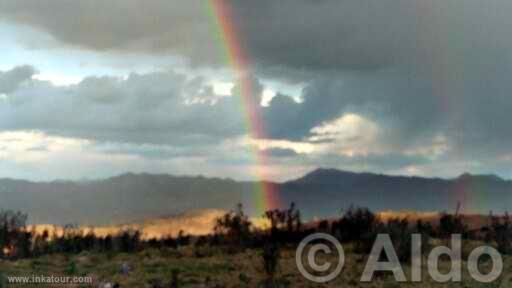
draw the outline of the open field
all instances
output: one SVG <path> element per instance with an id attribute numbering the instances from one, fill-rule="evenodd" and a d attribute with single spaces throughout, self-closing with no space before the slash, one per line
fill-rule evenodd
<path id="1" fill-rule="evenodd" d="M 57 285 L 47 287 L 90 287 L 111 288 L 130 287 L 167 288 L 196 287 L 211 288 L 234 287 L 276 288 L 293 287 L 367 287 L 382 288 L 405 287 L 511 287 L 512 247 L 512 225 L 509 216 L 484 216 L 453 214 L 390 212 L 373 213 L 366 208 L 353 207 L 338 219 L 320 219 L 303 223 L 299 212 L 292 203 L 287 210 L 269 210 L 265 214 L 268 227 L 246 215 L 241 204 L 232 212 L 214 211 L 184 215 L 177 218 L 161 219 L 125 226 L 84 230 L 78 228 L 66 228 L 60 233 L 56 231 L 43 232 L 24 226 L 25 214 L 4 211 L 0 228 L 0 240 L 4 242 L 0 266 L 3 283 L 0 287 L 46 287 L 41 285 L 14 284 L 13 280 L 19 281 L 23 277 L 39 276 L 48 277 L 81 277 L 90 279 L 89 284 Z M 309 237 L 318 233 L 333 235 L 328 248 L 333 243 L 342 243 L 344 251 L 344 269 L 335 277 L 322 285 L 307 280 L 299 270 L 296 260 L 296 249 Z M 455 255 L 454 236 L 462 239 L 460 254 L 462 261 L 462 282 L 440 284 L 434 281 L 426 264 L 427 257 L 438 247 L 453 247 Z M 361 280 L 373 247 L 382 234 L 387 235 L 406 276 L 406 283 L 398 283 L 390 272 L 378 272 L 365 284 Z M 503 254 L 504 273 L 494 271 L 497 276 L 491 283 L 478 283 L 468 270 L 467 264 L 470 254 L 480 246 L 493 246 Z M 336 266 L 339 255 L 320 250 L 319 241 L 309 242 L 300 259 L 308 271 L 325 271 L 312 265 L 332 264 L 331 268 Z M 413 235 L 421 235 L 423 265 L 421 269 L 421 282 L 412 283 L 412 260 Z M 496 260 L 483 256 L 472 262 L 477 264 L 480 272 L 485 275 L 492 271 Z M 441 275 L 450 272 L 452 262 L 449 257 L 440 255 L 438 264 Z M 175 228 L 186 228 L 186 224 L 195 229 L 176 234 Z"/>
<path id="2" fill-rule="evenodd" d="M 121 287 L 175 287 L 169 286 L 174 273 L 178 272 L 178 287 L 263 287 L 259 285 L 266 279 L 260 251 L 250 249 L 240 253 L 230 254 L 220 249 L 205 247 L 200 251 L 190 246 L 176 249 L 163 249 L 159 250 L 151 249 L 131 254 L 122 253 L 112 254 L 104 254 L 84 252 L 77 255 L 67 255 L 63 254 L 42 256 L 38 258 L 15 261 L 0 261 L 0 270 L 4 276 L 50 275 L 73 276 L 89 276 L 93 278 L 95 288 L 103 282 L 119 283 Z M 309 282 L 301 276 L 296 267 L 295 260 L 295 250 L 291 248 L 282 249 L 281 258 L 276 277 L 284 286 L 277 287 L 373 287 L 377 288 L 410 287 L 464 287 L 468 288 L 501 287 L 512 287 L 511 279 L 512 274 L 508 268 L 512 267 L 512 258 L 504 257 L 505 273 L 499 280 L 491 284 L 480 284 L 470 278 L 463 263 L 463 283 L 439 284 L 434 282 L 429 278 L 426 267 L 423 271 L 423 283 L 396 283 L 391 274 L 380 275 L 371 283 L 360 283 L 359 279 L 365 264 L 365 256 L 352 253 L 350 245 L 345 248 L 347 254 L 345 267 L 341 275 L 329 284 L 316 284 Z M 0 287 L 46 287 L 42 285 L 34 286 L 14 285 Z M 409 277 L 410 267 L 404 264 L 404 272 Z M 448 268 L 448 262 L 441 262 L 441 270 Z M 468 248 L 475 247 L 480 243 L 466 243 Z M 129 267 L 129 272 L 122 274 L 122 266 Z M 70 287 L 92 287 L 86 285 Z M 468 252 L 463 249 L 463 256 Z M 484 271 L 487 264 L 482 265 Z"/>

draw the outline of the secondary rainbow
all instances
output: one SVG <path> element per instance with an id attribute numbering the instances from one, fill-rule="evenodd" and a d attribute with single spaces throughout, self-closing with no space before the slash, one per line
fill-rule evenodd
<path id="1" fill-rule="evenodd" d="M 254 95 L 255 90 L 251 69 L 251 64 L 245 48 L 239 38 L 239 32 L 233 20 L 233 15 L 229 0 L 207 0 L 209 6 L 208 9 L 215 24 L 217 36 L 225 53 L 225 59 L 235 74 L 239 90 L 239 95 L 243 112 L 250 137 L 254 139 L 267 139 L 265 131 L 264 123 L 261 116 L 261 106 L 259 102 L 259 95 Z M 259 180 L 256 189 L 255 209 L 259 213 L 272 209 L 280 207 L 278 192 L 273 184 L 265 181 L 268 177 L 267 168 L 268 170 L 269 159 L 268 155 L 257 147 L 253 147 L 253 152 L 255 168 L 255 175 Z"/>

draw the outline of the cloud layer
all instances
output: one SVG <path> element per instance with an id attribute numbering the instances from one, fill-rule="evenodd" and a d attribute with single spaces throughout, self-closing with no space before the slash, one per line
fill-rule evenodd
<path id="1" fill-rule="evenodd" d="M 134 0 L 98 1 L 0 0 L 0 20 L 15 25 L 27 26 L 53 38 L 59 49 L 90 51 L 104 55 L 115 54 L 117 60 L 125 56 L 155 57 L 149 62 L 159 72 L 133 73 L 127 77 L 108 77 L 93 75 L 72 86 L 59 87 L 49 82 L 34 80 L 38 67 L 20 66 L 0 72 L 0 131 L 38 131 L 46 135 L 91 141 L 90 149 L 101 154 L 135 155 L 147 159 L 183 157 L 235 169 L 238 164 L 250 167 L 251 149 L 258 147 L 271 156 L 274 172 L 284 167 L 290 170 L 302 171 L 315 166 L 332 166 L 386 172 L 449 176 L 468 170 L 476 172 L 495 172 L 507 177 L 512 176 L 510 169 L 512 136 L 509 126 L 511 109 L 512 39 L 509 35 L 511 2 L 503 0 L 480 1 L 476 0 L 379 1 L 295 0 L 226 1 L 232 11 L 231 25 L 238 33 L 240 46 L 247 54 L 252 65 L 257 98 L 267 89 L 273 88 L 277 94 L 264 106 L 258 107 L 269 139 L 249 139 L 242 104 L 235 85 L 231 96 L 214 94 L 212 84 L 227 67 L 224 48 L 212 10 L 207 1 L 151 0 L 143 4 Z M 161 67 L 153 60 L 164 56 L 182 57 L 193 65 L 184 67 Z M 275 88 L 298 83 L 304 88 L 297 96 Z M 58 49 L 38 44 L 32 43 L 31 49 Z"/>
<path id="2" fill-rule="evenodd" d="M 182 74 L 170 73 L 133 74 L 125 79 L 113 77 L 89 77 L 76 85 L 65 87 L 57 87 L 48 82 L 33 80 L 26 80 L 7 95 L 0 107 L 0 127 L 4 130 L 38 130 L 59 135 L 105 141 L 163 144 L 192 145 L 197 142 L 210 143 L 242 133 L 244 129 L 236 112 L 240 110 L 233 98 L 218 98 L 213 106 L 207 101 L 216 98 L 205 83 L 195 81 L 199 86 L 192 90 L 188 86 L 189 82 Z M 22 67 L 0 74 L 0 81 L 15 84 L 9 78 L 16 78 L 20 70 L 29 69 Z M 199 101 L 191 104 L 186 103 L 195 99 Z"/>
<path id="3" fill-rule="evenodd" d="M 302 0 L 223 1 L 233 12 L 230 22 L 239 35 L 241 47 L 247 50 L 253 61 L 268 66 L 284 66 L 307 70 L 372 69 L 402 63 L 417 63 L 426 64 L 443 55 L 435 54 L 442 52 L 445 57 L 463 57 L 473 53 L 482 53 L 502 57 L 509 53 L 510 39 L 507 35 L 508 12 L 512 5 L 509 1 L 497 0 L 483 2 L 476 0 L 465 1 L 463 5 L 454 0 L 402 1 L 349 1 L 327 0 L 318 1 Z M 171 52 L 188 57 L 197 62 L 219 62 L 223 55 L 219 41 L 219 28 L 216 24 L 210 2 L 198 0 L 185 1 L 151 0 L 143 4 L 135 0 L 102 1 L 98 0 L 56 1 L 23 0 L 17 1 L 2 0 L 0 4 L 0 19 L 31 26 L 46 32 L 61 42 L 89 49 L 157 53 Z"/>

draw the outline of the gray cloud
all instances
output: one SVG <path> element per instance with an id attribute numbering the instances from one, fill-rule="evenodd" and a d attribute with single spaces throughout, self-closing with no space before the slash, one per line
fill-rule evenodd
<path id="1" fill-rule="evenodd" d="M 9 71 L 5 72 L 0 71 L 0 93 L 5 94 L 9 93 L 17 89 L 19 85 L 26 81 L 30 80 L 34 74 L 36 74 L 35 69 L 29 66 L 21 66 L 13 69 Z"/>
<path id="2" fill-rule="evenodd" d="M 508 131 L 507 113 L 512 107 L 512 100 L 506 92 L 512 89 L 506 81 L 499 81 L 490 76 L 479 79 L 475 73 L 465 74 L 472 82 L 464 82 L 464 93 L 447 94 L 458 91 L 439 87 L 436 79 L 425 77 L 412 77 L 401 69 L 350 73 L 320 78 L 309 83 L 303 91 L 301 103 L 280 93 L 265 107 L 260 107 L 268 136 L 273 139 L 282 139 L 322 144 L 312 140 L 312 129 L 349 113 L 357 114 L 376 124 L 379 130 L 378 138 L 368 141 L 353 136 L 340 146 L 334 143 L 330 149 L 362 148 L 374 153 L 369 156 L 310 157 L 303 164 L 316 162 L 318 166 L 351 165 L 369 163 L 367 167 L 378 167 L 384 170 L 412 165 L 426 165 L 426 161 L 469 161 L 485 163 L 486 167 L 505 167 L 505 164 L 492 164 L 506 156 L 512 143 L 512 136 Z M 137 155 L 145 158 L 200 157 L 230 157 L 219 145 L 224 141 L 236 138 L 247 133 L 238 96 L 217 98 L 202 79 L 187 80 L 183 75 L 172 72 L 133 74 L 125 79 L 110 77 L 90 77 L 75 86 L 57 87 L 48 82 L 26 79 L 0 103 L 0 129 L 4 131 L 23 130 L 37 130 L 53 135 L 88 139 L 108 144 L 95 149 L 102 153 Z M 267 151 L 272 158 L 291 159 L 303 159 L 291 150 L 278 148 Z M 248 164 L 247 150 L 230 154 L 235 158 L 229 165 Z M 254 95 L 259 95 L 263 87 L 253 78 Z M 0 80 L 15 74 L 20 68 L 1 73 Z M 497 81 L 495 85 L 479 87 L 483 81 Z M 483 98 L 479 95 L 487 90 L 492 96 Z M 443 144 L 435 144 L 436 137 L 442 137 Z M 445 145 L 440 152 L 436 152 L 436 145 Z M 370 131 L 358 131 L 364 135 Z M 24 67 L 28 72 L 35 69 Z"/>
<path id="3" fill-rule="evenodd" d="M 262 0 L 258 1 L 224 1 L 234 11 L 229 21 L 238 32 L 241 46 L 255 62 L 266 67 L 288 67 L 303 70 L 373 69 L 391 66 L 400 63 L 428 63 L 436 57 L 435 53 L 447 48 L 454 51 L 465 46 L 474 51 L 495 47 L 493 53 L 509 54 L 508 49 L 511 40 L 507 33 L 508 13 L 512 5 L 509 1 L 496 0 L 483 2 L 476 0 L 465 1 L 463 5 L 454 0 L 400 1 L 386 0 L 381 1 L 295 0 Z M 47 32 L 63 43 L 101 51 L 122 51 L 152 53 L 163 53 L 170 52 L 185 56 L 197 63 L 221 63 L 224 54 L 220 45 L 218 32 L 210 3 L 201 0 L 179 1 L 158 0 L 146 1 L 143 6 L 136 0 L 93 1 L 87 0 L 66 1 L 38 0 L 22 0 L 16 1 L 2 0 L 0 4 L 0 19 L 26 24 Z"/>
<path id="4" fill-rule="evenodd" d="M 358 113 L 377 121 L 381 126 L 392 128 L 389 132 L 399 131 L 406 138 L 414 138 L 423 134 L 430 137 L 434 127 L 443 126 L 443 118 L 447 116 L 442 114 L 444 107 L 444 95 L 433 96 L 435 87 L 431 80 L 418 77 L 413 78 L 402 71 L 390 70 L 379 70 L 370 72 L 350 73 L 333 77 L 326 77 L 310 82 L 303 92 L 303 100 L 300 104 L 283 95 L 277 95 L 271 102 L 265 112 L 268 127 L 272 137 L 295 140 L 301 140 L 310 135 L 310 130 L 326 121 L 334 119 L 348 113 Z"/>
<path id="5" fill-rule="evenodd" d="M 349 113 L 356 113 L 377 124 L 380 130 L 378 145 L 385 146 L 388 154 L 369 161 L 382 168 L 426 163 L 410 155 L 398 165 L 394 161 L 399 153 L 427 146 L 440 134 L 450 149 L 441 156 L 444 161 L 477 162 L 492 169 L 506 170 L 509 158 L 512 135 L 509 127 L 512 98 L 508 95 L 512 89 L 512 39 L 509 35 L 511 2 L 504 0 L 478 1 L 435 0 L 417 1 L 400 0 L 364 1 L 261 0 L 257 1 L 228 1 L 233 13 L 232 23 L 239 33 L 240 44 L 255 67 L 256 77 L 303 82 L 305 86 L 300 103 L 280 93 L 261 111 L 268 136 L 274 139 L 309 141 L 313 128 Z M 5 129 L 36 129 L 62 135 L 107 141 L 183 145 L 200 145 L 238 136 L 245 132 L 236 98 L 221 98 L 214 106 L 209 103 L 183 104 L 183 94 L 209 97 L 201 79 L 194 83 L 175 73 L 134 74 L 126 80 L 91 77 L 71 88 L 59 88 L 43 82 L 29 80 L 34 73 L 30 66 L 0 73 L 0 93 L 8 94 L 8 101 L 0 101 L 0 128 Z M 48 33 L 62 43 L 96 51 L 132 52 L 156 55 L 168 53 L 185 57 L 202 67 L 225 62 L 210 9 L 203 0 L 177 1 L 153 0 L 142 5 L 136 0 L 98 1 L 0 0 L 0 19 L 28 25 Z M 365 162 L 362 158 L 334 159 L 340 163 Z M 319 167 L 327 160 L 318 159 Z M 263 87 L 255 85 L 256 93 Z"/>
<path id="6" fill-rule="evenodd" d="M 454 160 L 469 159 L 486 162 L 509 154 L 512 143 L 512 134 L 509 127 L 509 112 L 512 108 L 512 98 L 508 95 L 512 88 L 511 82 L 506 80 L 511 71 L 501 65 L 496 65 L 498 71 L 480 74 L 480 70 L 468 70 L 447 85 L 446 79 L 422 75 L 414 77 L 404 70 L 381 70 L 373 72 L 358 73 L 312 81 L 304 90 L 302 103 L 297 103 L 288 97 L 280 95 L 274 98 L 265 112 L 266 126 L 272 138 L 306 141 L 312 134 L 310 129 L 348 113 L 356 113 L 378 124 L 381 134 L 378 143 L 397 151 L 411 149 L 427 145 L 435 138 L 441 136 L 445 138 L 446 144 L 452 151 L 444 157 Z"/>
<path id="7" fill-rule="evenodd" d="M 464 57 L 459 50 L 477 53 L 497 54 L 501 57 L 508 55 L 511 40 L 508 36 L 508 12 L 512 5 L 509 1 L 499 0 L 486 1 L 468 0 L 462 5 L 456 0 L 399 1 L 389 0 L 377 1 L 301 0 L 224 1 L 233 10 L 231 22 L 239 34 L 240 45 L 256 63 L 277 67 L 284 66 L 307 70 L 373 69 L 403 63 L 417 63 L 426 64 L 443 53 L 447 56 Z M 186 56 L 198 62 L 218 62 L 224 55 L 218 42 L 218 32 L 209 3 L 201 0 L 180 1 L 176 0 L 158 0 L 146 1 L 143 6 L 137 0 L 116 0 L 112 1 L 88 0 L 65 1 L 61 0 L 22 0 L 16 1 L 2 0 L 0 4 L 0 18 L 32 26 L 47 32 L 64 43 L 91 49 L 155 53 L 172 52 Z"/>
<path id="8" fill-rule="evenodd" d="M 57 87 L 47 82 L 32 80 L 8 94 L 6 100 L 0 103 L 0 130 L 37 130 L 56 135 L 103 141 L 181 145 L 202 145 L 206 143 L 216 143 L 227 138 L 244 133 L 244 128 L 235 98 L 220 98 L 214 105 L 202 102 L 187 104 L 187 97 L 207 97 L 208 95 L 197 95 L 184 93 L 187 81 L 184 76 L 171 72 L 166 73 L 132 74 L 126 79 L 110 77 L 90 77 L 76 85 L 68 87 Z M 20 69 L 16 68 L 3 74 L 7 77 Z M 0 74 L 0 82 L 4 79 Z"/>
<path id="9" fill-rule="evenodd" d="M 137 0 L 91 1 L 75 1 L 29 0 L 17 1 L 1 0 L 0 5 L 0 19 L 31 25 L 35 28 L 49 33 L 56 39 L 64 43 L 79 47 L 103 51 L 122 51 L 152 53 L 174 52 L 188 56 L 195 61 L 207 62 L 211 63 L 214 55 L 222 55 L 215 45 L 217 35 L 213 34 L 216 28 L 212 26 L 214 22 L 210 17 L 208 5 L 205 1 L 176 1 L 154 0 L 145 2 L 144 6 Z"/>
<path id="10" fill-rule="evenodd" d="M 272 157 L 281 157 L 285 158 L 297 156 L 298 154 L 295 150 L 291 149 L 275 148 L 271 149 L 267 149 L 261 152 Z"/>
<path id="11" fill-rule="evenodd" d="M 265 113 L 267 130 L 272 137 L 290 139 L 301 139 L 307 136 L 311 128 L 351 110 L 366 114 L 390 128 L 389 133 L 400 133 L 389 139 L 413 141 L 441 132 L 451 134 L 455 145 L 487 141 L 489 145 L 500 146 L 502 142 L 508 143 L 507 117 L 509 105 L 505 95 L 509 88 L 507 77 L 512 66 L 512 38 L 508 37 L 510 1 L 496 0 L 488 1 L 468 0 L 462 5 L 455 0 L 391 1 L 285 0 L 281 1 L 263 0 L 259 1 L 230 1 L 225 3 L 232 8 L 232 26 L 239 31 L 240 45 L 264 75 L 281 78 L 300 78 L 309 84 L 303 95 L 304 104 L 294 103 L 289 97 L 276 97 Z M 189 58 L 203 65 L 220 62 L 223 55 L 211 12 L 205 1 L 150 1 L 142 7 L 138 1 L 49 1 L 22 0 L 18 1 L 0 1 L 0 18 L 29 25 L 47 32 L 64 43 L 101 51 L 156 53 L 175 53 Z M 89 80 L 89 92 L 100 101 L 113 101 L 111 92 L 92 93 L 94 89 L 104 89 L 101 79 Z M 140 104 L 154 104 L 142 100 Z"/>

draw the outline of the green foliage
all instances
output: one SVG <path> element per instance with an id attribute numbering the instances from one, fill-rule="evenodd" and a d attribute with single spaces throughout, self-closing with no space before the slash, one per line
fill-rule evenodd
<path id="1" fill-rule="evenodd" d="M 172 272 L 170 287 L 173 288 L 177 288 L 181 285 L 179 285 L 180 281 L 179 280 L 179 276 L 180 270 L 176 269 L 173 269 Z"/>
<path id="2" fill-rule="evenodd" d="M 7 285 L 7 281 L 6 277 L 4 273 L 0 271 L 0 288 L 5 288 L 9 287 Z"/>
<path id="3" fill-rule="evenodd" d="M 77 273 L 77 266 L 75 261 L 70 261 L 67 268 L 66 269 L 66 274 L 71 275 L 76 275 Z"/>

